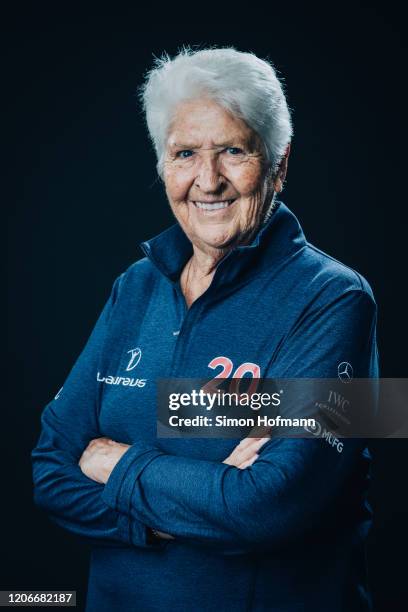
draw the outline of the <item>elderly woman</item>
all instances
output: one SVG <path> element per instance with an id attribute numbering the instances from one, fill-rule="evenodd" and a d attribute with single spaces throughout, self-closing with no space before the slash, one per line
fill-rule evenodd
<path id="1" fill-rule="evenodd" d="M 365 497 L 370 457 L 362 440 L 348 439 L 336 447 L 323 438 L 249 438 L 244 439 L 156 438 L 156 381 L 161 378 L 261 377 L 300 378 L 337 378 L 342 362 L 355 377 L 377 377 L 376 306 L 370 287 L 363 277 L 308 243 L 294 214 L 277 198 L 286 176 L 292 129 L 289 109 L 273 66 L 251 54 L 225 48 L 194 51 L 186 48 L 173 59 L 165 55 L 148 74 L 142 92 L 148 128 L 157 153 L 158 167 L 177 224 L 141 245 L 146 257 L 134 263 L 116 279 L 109 299 L 87 343 L 58 395 L 43 410 L 41 435 L 32 455 L 36 503 L 60 526 L 93 542 L 87 602 L 87 611 L 224 611 L 367 610 L 370 606 L 365 584 L 364 545 L 371 518 Z"/>

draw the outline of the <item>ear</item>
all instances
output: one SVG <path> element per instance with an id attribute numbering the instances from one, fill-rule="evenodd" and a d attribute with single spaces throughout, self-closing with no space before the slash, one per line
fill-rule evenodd
<path id="1" fill-rule="evenodd" d="M 281 192 L 283 188 L 283 184 L 286 177 L 287 172 L 288 160 L 291 148 L 291 143 L 288 143 L 283 156 L 280 163 L 274 179 L 274 189 L 277 193 Z"/>

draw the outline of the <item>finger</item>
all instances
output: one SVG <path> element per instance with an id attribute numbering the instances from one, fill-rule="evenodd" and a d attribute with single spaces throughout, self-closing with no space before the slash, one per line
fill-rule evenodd
<path id="1" fill-rule="evenodd" d="M 236 448 L 242 450 L 253 444 L 255 442 L 263 438 L 265 436 L 261 435 L 257 436 L 252 435 L 250 436 L 246 436 L 248 437 L 242 439 Z"/>
<path id="2" fill-rule="evenodd" d="M 254 440 L 249 443 L 247 443 L 246 447 L 242 448 L 238 445 L 233 451 L 223 462 L 230 465 L 238 466 L 245 461 L 249 460 L 256 452 L 259 448 L 264 442 L 261 440 Z"/>
<path id="3" fill-rule="evenodd" d="M 107 445 L 112 445 L 116 443 L 111 439 L 106 437 L 99 437 L 101 438 L 96 438 L 91 441 L 88 446 L 93 446 L 104 447 Z"/>
<path id="4" fill-rule="evenodd" d="M 241 469 L 244 469 L 250 466 L 257 460 L 259 456 L 260 455 L 256 454 L 254 456 L 249 459 L 238 466 L 240 470 Z"/>
<path id="5" fill-rule="evenodd" d="M 236 452 L 240 462 L 247 460 L 265 444 L 270 438 L 264 437 L 266 438 L 260 438 L 250 439 L 251 441 L 247 443 L 244 448 L 237 447 Z"/>
<path id="6" fill-rule="evenodd" d="M 270 437 L 270 429 L 263 427 L 260 427 L 251 429 L 250 435 L 240 441 L 236 448 L 244 449 L 251 445 L 255 442 L 266 438 L 269 439 Z M 256 433 L 259 435 L 254 435 Z"/>

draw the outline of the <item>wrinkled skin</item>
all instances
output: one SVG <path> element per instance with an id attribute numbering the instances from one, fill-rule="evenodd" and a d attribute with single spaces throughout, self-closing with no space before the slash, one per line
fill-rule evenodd
<path id="1" fill-rule="evenodd" d="M 188 306 L 209 286 L 217 264 L 229 249 L 237 245 L 250 242 L 261 224 L 270 205 L 274 192 L 280 192 L 286 174 L 289 146 L 277 173 L 273 176 L 270 165 L 266 159 L 264 146 L 260 138 L 243 120 L 227 111 L 216 102 L 207 97 L 183 102 L 178 105 L 169 128 L 163 167 L 163 178 L 168 199 L 173 213 L 193 245 L 194 253 L 192 260 L 186 266 L 181 276 L 181 283 Z M 196 203 L 227 202 L 234 201 L 225 208 L 205 210 L 199 208 Z"/>

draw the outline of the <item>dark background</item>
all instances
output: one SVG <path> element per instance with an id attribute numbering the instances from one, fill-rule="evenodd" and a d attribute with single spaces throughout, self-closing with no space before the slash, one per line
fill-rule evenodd
<path id="1" fill-rule="evenodd" d="M 9 393 L 2 406 L 2 532 L 1 589 L 76 589 L 81 602 L 85 597 L 88 566 L 87 547 L 51 523 L 32 503 L 30 452 L 38 439 L 40 412 L 60 388 L 90 332 L 116 278 L 132 261 L 142 257 L 137 243 L 158 233 L 173 222 L 161 185 L 155 174 L 155 160 L 135 93 L 154 56 L 165 50 L 173 55 L 180 45 L 232 45 L 270 59 L 284 78 L 295 129 L 286 187 L 281 199 L 297 214 L 309 241 L 362 273 L 372 285 L 379 307 L 378 339 L 383 377 L 406 377 L 406 224 L 404 183 L 407 179 L 404 124 L 407 102 L 405 95 L 406 60 L 402 12 L 392 3 L 317 6 L 275 5 L 232 6 L 223 13 L 205 4 L 184 7 L 169 5 L 166 13 L 156 5 L 148 15 L 137 9 L 90 7 L 74 9 L 67 4 L 22 3 L 2 19 L 5 28 L 2 73 L 7 175 L 11 186 L 5 197 L 8 225 L 8 252 L 2 276 L 8 280 L 8 367 L 1 377 L 9 382 Z M 369 574 L 377 610 L 407 610 L 408 602 L 406 567 L 408 505 L 406 467 L 408 443 L 404 440 L 374 441 L 371 500 L 376 515 L 368 549 Z"/>

